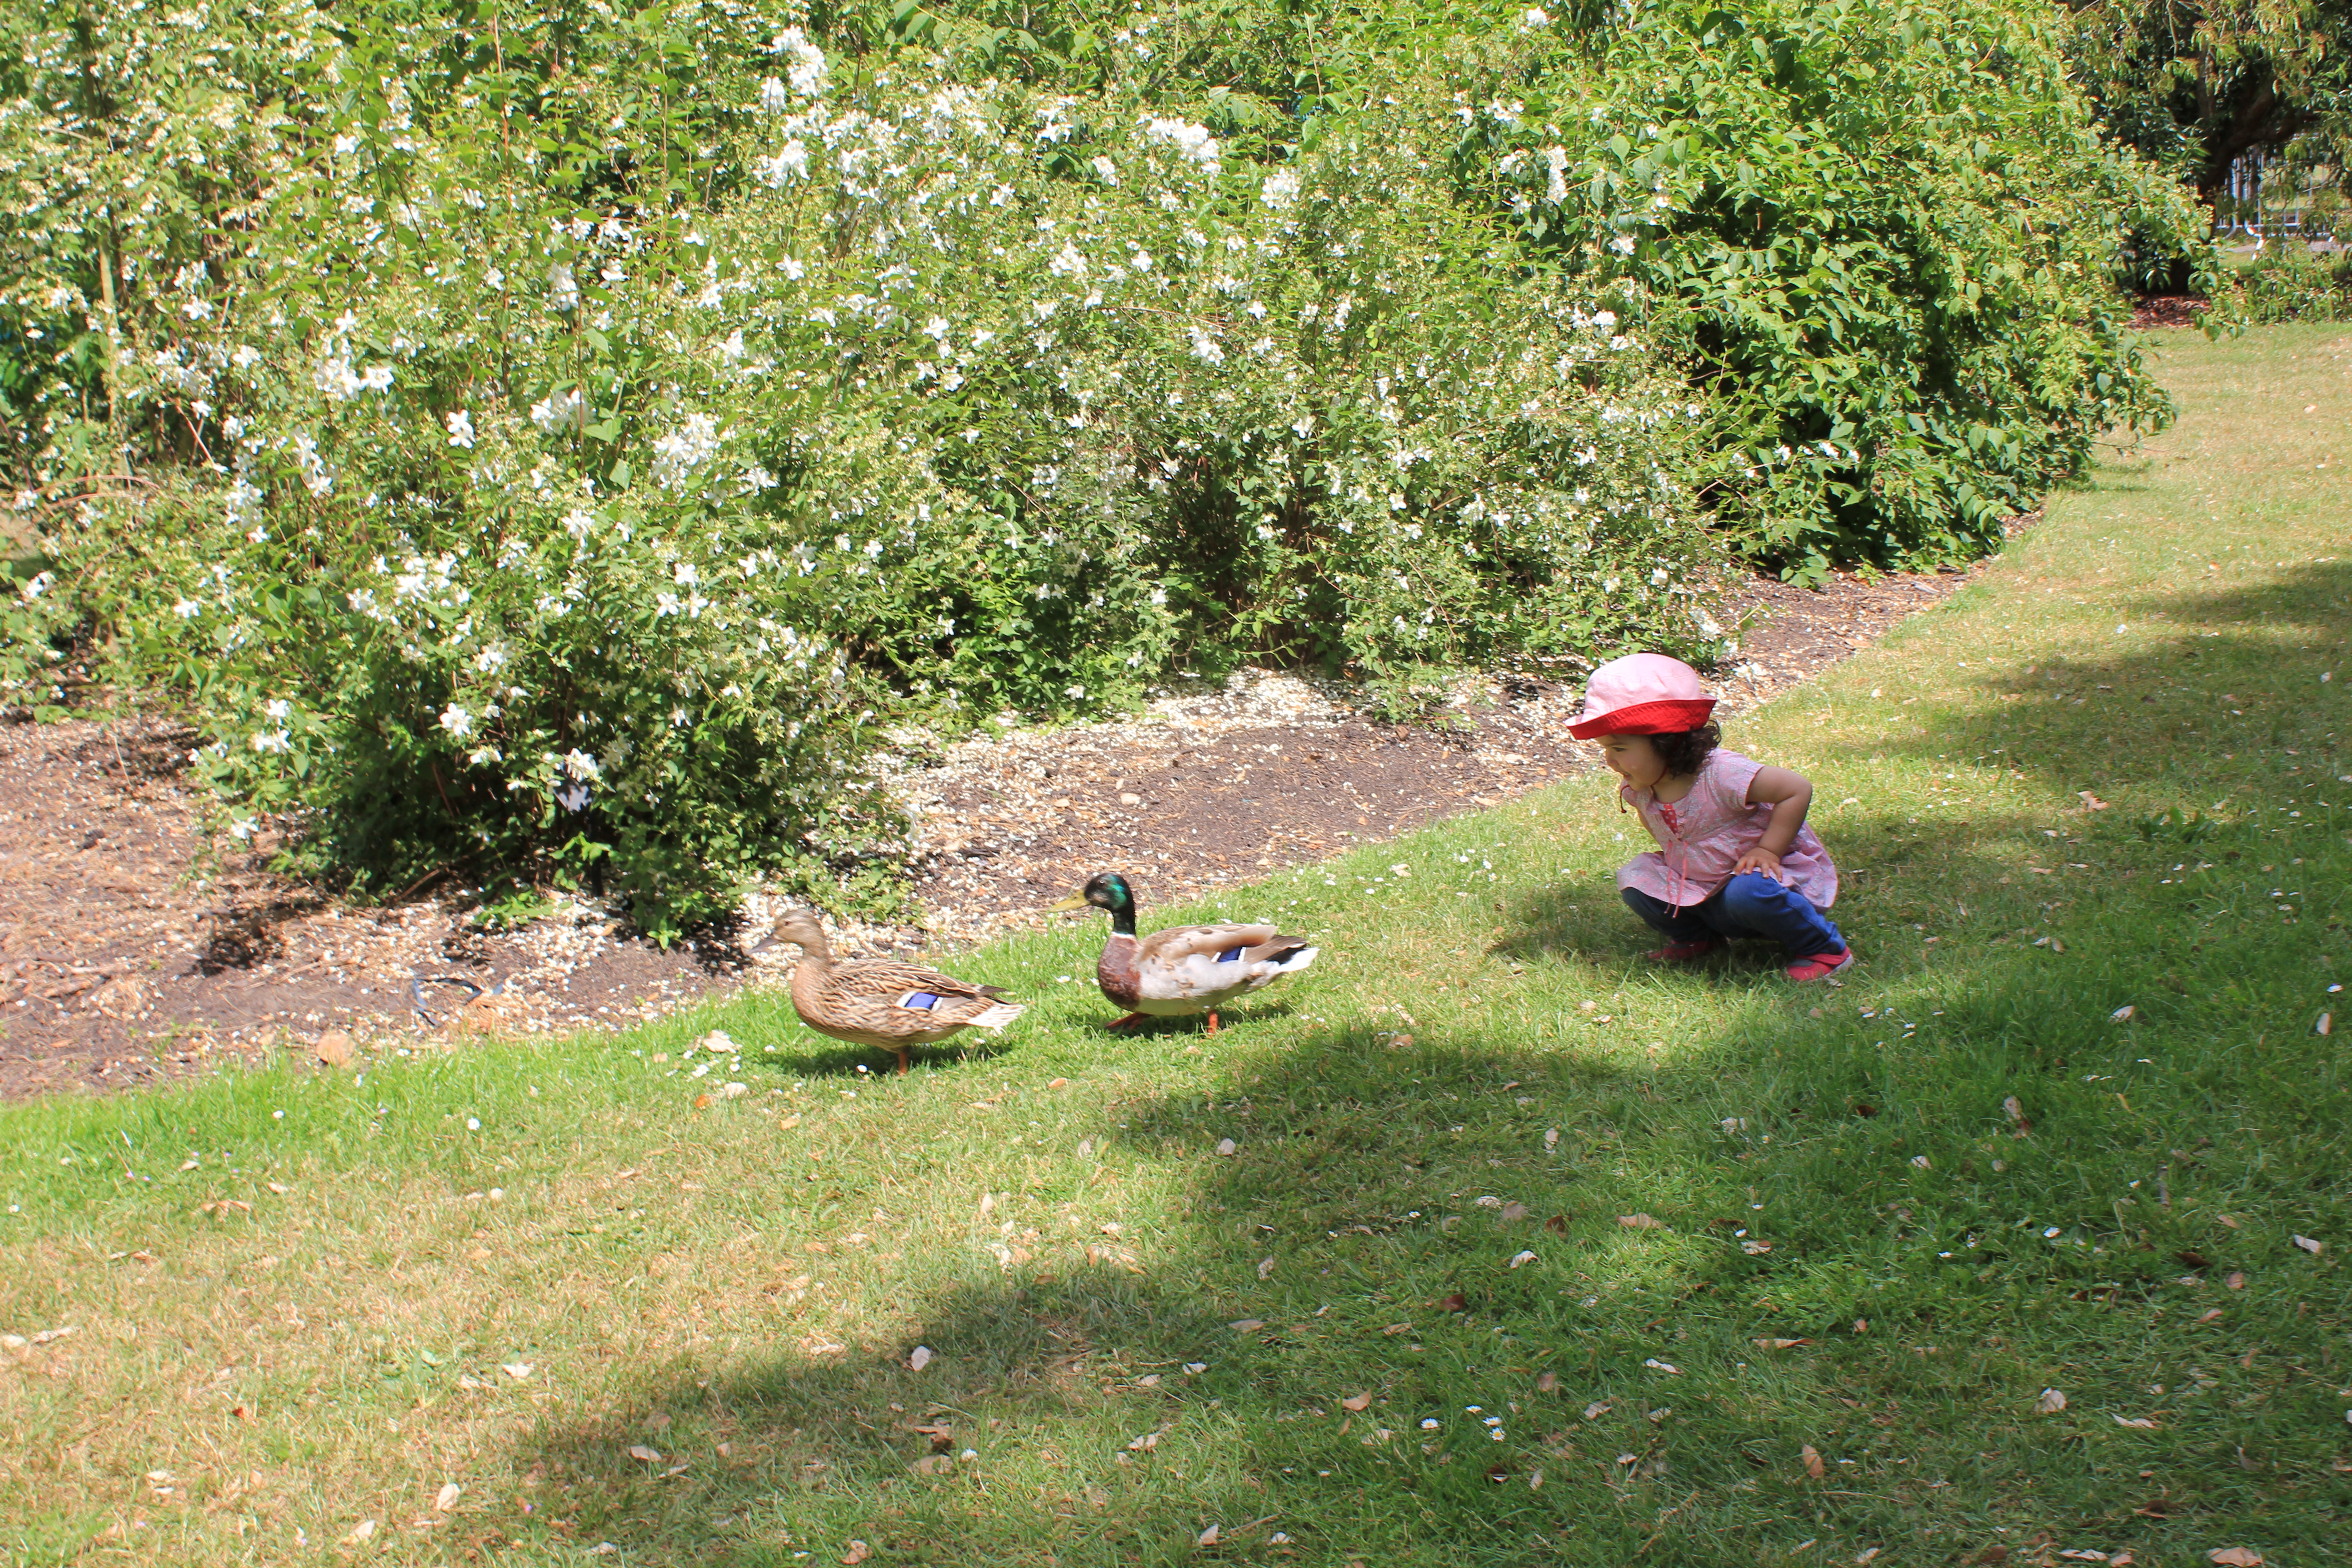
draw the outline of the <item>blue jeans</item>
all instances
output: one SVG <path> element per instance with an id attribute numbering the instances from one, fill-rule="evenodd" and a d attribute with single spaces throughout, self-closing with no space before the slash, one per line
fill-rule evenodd
<path id="1" fill-rule="evenodd" d="M 1779 940 L 1791 956 L 1801 958 L 1843 952 L 1847 944 L 1836 927 L 1801 893 L 1759 872 L 1747 872 L 1731 878 L 1716 894 L 1697 905 L 1677 908 L 1636 889 L 1622 889 L 1622 900 L 1646 923 L 1672 942 L 1685 942 L 1749 936 Z"/>

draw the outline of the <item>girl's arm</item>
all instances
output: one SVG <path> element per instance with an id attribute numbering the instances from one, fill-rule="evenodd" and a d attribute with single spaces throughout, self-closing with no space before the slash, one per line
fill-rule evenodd
<path id="1" fill-rule="evenodd" d="M 1735 863 L 1734 874 L 1759 870 L 1777 880 L 1782 879 L 1780 858 L 1788 852 L 1805 819 L 1813 791 L 1809 780 L 1790 771 L 1773 766 L 1759 767 L 1749 785 L 1746 799 L 1751 805 L 1769 804 L 1774 807 L 1770 821 L 1757 844 Z"/>

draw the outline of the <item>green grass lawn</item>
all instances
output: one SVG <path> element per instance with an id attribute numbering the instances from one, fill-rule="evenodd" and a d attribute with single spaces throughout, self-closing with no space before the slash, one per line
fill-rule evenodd
<path id="1" fill-rule="evenodd" d="M 2183 424 L 2074 494 L 1967 591 L 1731 731 L 1730 743 L 1815 780 L 1815 822 L 1847 874 L 1837 916 L 1864 960 L 1838 987 L 1790 988 L 1761 954 L 1696 973 L 1649 967 L 1611 879 L 1639 828 L 1591 779 L 1235 893 L 1221 912 L 1269 915 L 1325 942 L 1320 964 L 1204 1037 L 1187 1025 L 1116 1038 L 1090 978 L 1100 919 L 972 953 L 956 966 L 1036 1004 L 1001 1040 L 880 1078 L 764 995 L 629 1036 L 375 1060 L 361 1077 L 287 1069 L 158 1092 L 0 1111 L 0 1330 L 73 1331 L 0 1356 L 0 1561 L 561 1563 L 603 1546 L 620 1563 L 2053 1563 L 2091 1551 L 2182 1565 L 2241 1546 L 2283 1566 L 2341 1562 L 2352 1534 L 2351 1093 L 2323 1011 L 2345 1017 L 2352 662 L 2352 331 L 2287 327 L 2224 343 L 2164 339 Z M 687 1051 L 713 1025 L 743 1044 L 740 1060 Z"/>

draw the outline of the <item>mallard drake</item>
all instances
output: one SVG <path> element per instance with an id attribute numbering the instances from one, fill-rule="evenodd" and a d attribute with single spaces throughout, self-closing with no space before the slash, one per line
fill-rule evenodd
<path id="1" fill-rule="evenodd" d="M 804 951 L 792 975 L 788 990 L 796 1013 L 809 1027 L 834 1038 L 894 1050 L 902 1074 L 908 1071 L 909 1047 L 939 1042 L 971 1026 L 999 1028 L 1019 1017 L 1024 1005 L 1006 999 L 999 987 L 975 985 L 930 970 L 889 960 L 834 961 L 819 920 L 808 910 L 793 910 L 774 922 L 770 939 L 796 943 Z"/>
<path id="2" fill-rule="evenodd" d="M 1311 966 L 1319 950 L 1303 938 L 1282 935 L 1271 925 L 1221 924 L 1171 927 L 1139 939 L 1136 933 L 1136 901 L 1126 878 L 1115 871 L 1095 875 L 1081 891 L 1050 907 L 1056 911 L 1097 907 L 1111 914 L 1112 928 L 1097 963 L 1097 983 L 1106 997 L 1130 1011 L 1108 1026 L 1118 1028 L 1149 1016 L 1177 1016 L 1206 1012 L 1208 1032 L 1218 1029 L 1217 1009 L 1231 1000 Z"/>

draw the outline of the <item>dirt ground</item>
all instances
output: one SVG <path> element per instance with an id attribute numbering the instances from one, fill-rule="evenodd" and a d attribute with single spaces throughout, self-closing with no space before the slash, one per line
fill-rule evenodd
<path id="1" fill-rule="evenodd" d="M 439 885 L 407 901 L 362 910 L 264 871 L 247 847 L 207 838 L 184 768 L 192 736 L 164 718 L 121 721 L 0 724 L 0 1097 L 112 1089 L 182 1077 L 282 1046 L 327 1056 L 506 1034 L 625 1026 L 751 981 L 773 983 L 792 949 L 751 955 L 765 910 L 664 952 L 608 911 L 574 901 L 519 933 L 474 930 L 460 889 Z M 1039 922 L 1039 910 L 1100 868 L 1132 872 L 1148 904 L 1175 903 L 1503 800 L 1592 765 L 1592 752 L 1565 732 L 1579 690 L 1532 679 L 1496 680 L 1458 706 L 1453 727 L 1400 729 L 1369 721 L 1333 689 L 1248 671 L 1221 689 L 1165 699 L 1136 720 L 967 740 L 940 750 L 910 749 L 897 786 L 917 816 L 921 928 L 853 930 L 842 944 L 851 952 L 904 952 L 967 942 Z M 1741 593 L 1740 663 L 1717 683 L 1733 714 L 1815 673 L 1962 584 L 1962 574 L 1835 579 L 1819 592 L 1759 581 Z"/>

